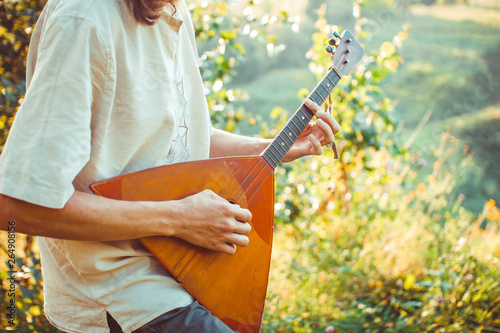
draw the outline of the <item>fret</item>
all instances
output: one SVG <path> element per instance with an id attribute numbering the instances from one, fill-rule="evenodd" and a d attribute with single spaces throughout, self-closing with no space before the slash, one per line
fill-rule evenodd
<path id="1" fill-rule="evenodd" d="M 269 155 L 269 157 L 273 160 L 273 164 L 274 162 L 277 166 L 278 165 L 280 161 L 280 157 L 279 159 L 272 150 L 273 149 L 269 149 L 270 152 L 273 156 Z M 271 148 L 270 146 L 269 148 Z M 274 156 L 274 160 L 273 157 Z"/>
<path id="2" fill-rule="evenodd" d="M 273 155 L 277 160 L 277 165 L 280 163 L 286 153 L 281 153 L 279 149 L 276 147 L 278 146 L 276 141 L 275 140 L 271 146 L 270 145 L 270 150 Z"/>
<path id="3" fill-rule="evenodd" d="M 283 147 L 284 146 L 281 142 L 281 145 L 277 140 L 279 137 L 280 139 L 279 134 L 276 138 L 276 140 L 275 140 L 277 144 L 276 146 L 280 148 L 284 152 L 283 157 L 286 153 L 287 151 L 288 150 Z M 275 147 L 275 148 L 277 151 L 279 150 Z"/>
<path id="4" fill-rule="evenodd" d="M 322 84 L 320 84 L 321 88 L 324 90 L 325 98 L 325 100 L 327 96 L 328 98 L 329 93 L 330 95 L 331 90 L 326 89 L 326 87 Z"/>
<path id="5" fill-rule="evenodd" d="M 336 84 L 327 76 L 329 75 L 326 75 L 326 80 L 327 78 L 329 82 L 330 80 L 330 83 L 334 86 L 331 88 L 335 87 Z"/>
<path id="6" fill-rule="evenodd" d="M 334 81 L 333 86 L 337 86 L 335 85 L 340 81 L 341 77 L 340 77 L 332 70 L 331 70 L 327 73 L 326 78 L 327 78 Z M 333 90 L 333 87 L 332 88 Z"/>
<path id="7" fill-rule="evenodd" d="M 275 145 L 272 145 L 271 148 L 275 148 L 274 149 L 276 153 L 275 156 L 281 160 L 284 156 L 286 154 L 287 150 L 283 149 L 279 144 Z M 283 151 L 283 155 L 280 151 L 277 147 L 280 147 Z M 279 156 L 279 157 L 276 155 L 277 153 Z"/>
<path id="8" fill-rule="evenodd" d="M 274 169 L 276 168 L 279 163 L 279 162 L 277 163 L 271 158 L 269 154 L 265 153 L 263 156 L 264 158 L 270 166 Z"/>
<path id="9" fill-rule="evenodd" d="M 292 132 L 287 133 L 286 131 L 287 129 L 286 130 L 285 128 L 284 133 L 292 142 L 295 141 L 291 136 Z"/>
<path id="10" fill-rule="evenodd" d="M 324 102 L 326 98 L 327 97 L 323 97 L 317 89 L 316 92 L 316 93 L 322 97 L 318 100 L 320 101 L 315 101 L 320 107 Z"/>
<path id="11" fill-rule="evenodd" d="M 301 132 L 303 131 L 296 125 L 296 124 L 293 120 L 293 116 L 290 120 L 290 121 L 295 127 L 296 128 Z"/>
<path id="12" fill-rule="evenodd" d="M 300 117 L 301 120 L 304 121 L 305 121 L 304 126 L 308 126 L 307 125 L 312 118 L 313 116 L 312 112 L 304 105 L 298 110 L 303 114 Z M 310 112 L 310 116 L 309 114 Z"/>
<path id="13" fill-rule="evenodd" d="M 304 104 L 303 106 L 304 107 L 300 108 L 301 113 L 302 111 L 303 116 L 302 120 L 306 120 L 306 125 L 312 119 L 314 115 L 312 111 L 310 111 Z"/>
<path id="14" fill-rule="evenodd" d="M 286 143 L 285 144 L 291 147 L 295 141 L 295 140 L 290 137 L 286 134 L 286 129 L 283 130 L 279 133 L 284 135 L 280 135 L 282 140 Z"/>
<path id="15" fill-rule="evenodd" d="M 290 149 L 293 144 L 293 141 L 291 141 L 290 145 L 286 140 L 286 139 L 279 135 L 279 137 L 282 141 L 281 145 L 284 146 L 285 143 L 287 147 L 288 145 L 288 149 L 289 147 Z"/>
<path id="16" fill-rule="evenodd" d="M 329 81 L 331 82 L 326 82 L 326 78 L 325 80 L 324 78 L 323 83 L 324 81 L 327 87 L 327 90 L 332 90 L 334 86 L 332 81 L 330 79 Z"/>
<path id="17" fill-rule="evenodd" d="M 304 129 L 306 127 L 306 123 L 303 122 L 300 118 L 301 117 L 296 118 L 304 125 Z"/>
<path id="18" fill-rule="evenodd" d="M 299 137 L 303 130 L 295 125 L 295 123 L 290 120 L 289 120 L 287 124 L 285 126 L 283 130 L 284 134 L 289 138 L 292 143 Z M 293 127 L 292 125 L 293 123 Z"/>
<path id="19" fill-rule="evenodd" d="M 281 144 L 277 145 L 282 149 L 283 149 L 284 152 L 285 150 L 285 155 L 287 150 L 284 146 L 286 145 L 284 145 L 284 141 L 282 139 Z M 288 148 L 290 148 L 289 146 Z"/>
<path id="20" fill-rule="evenodd" d="M 317 89 L 312 92 L 315 93 L 319 96 L 320 101 L 319 99 L 319 104 L 318 101 L 314 101 L 319 105 L 322 105 L 324 101 L 324 100 L 323 96 L 319 93 Z"/>
<path id="21" fill-rule="evenodd" d="M 342 78 L 342 73 L 334 66 L 331 67 L 331 72 L 335 72 L 336 75 L 339 80 Z"/>

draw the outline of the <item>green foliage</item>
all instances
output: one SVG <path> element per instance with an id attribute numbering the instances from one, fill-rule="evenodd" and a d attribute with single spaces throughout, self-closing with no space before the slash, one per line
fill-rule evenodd
<path id="1" fill-rule="evenodd" d="M 0 282 L 2 286 L 0 290 L 1 307 L 2 311 L 0 314 L 0 326 L 6 328 L 7 331 L 14 330 L 19 333 L 38 332 L 60 332 L 50 325 L 43 313 L 43 285 L 41 273 L 40 259 L 32 252 L 20 254 L 18 250 L 16 260 L 16 267 L 6 269 L 11 262 L 2 263 L 0 274 Z M 10 317 L 6 310 L 12 307 L 11 300 L 15 300 L 15 318 Z M 15 274 L 15 286 L 12 285 L 11 274 Z M 2 245 L 1 251 L 7 253 L 5 250 Z M 15 325 L 12 325 L 12 320 L 14 320 Z M 19 238 L 16 243 L 20 242 Z M 2 253 L 1 257 L 4 257 Z"/>
<path id="2" fill-rule="evenodd" d="M 279 224 L 275 236 L 267 310 L 264 320 L 264 332 L 497 332 L 500 328 L 500 233 L 500 211 L 493 200 L 487 202 L 481 215 L 476 216 L 461 207 L 461 198 L 453 202 L 449 195 L 458 177 L 456 169 L 447 169 L 446 157 L 436 164 L 425 182 L 412 185 L 415 174 L 408 170 L 405 160 L 391 159 L 387 152 L 381 151 L 377 153 L 385 163 L 379 169 L 380 173 L 374 177 L 361 170 L 350 182 L 357 191 L 352 196 L 350 209 L 340 214 L 335 212 L 335 204 L 324 205 L 324 192 L 310 191 L 324 182 L 328 172 L 323 171 L 329 163 L 327 158 L 305 162 L 305 169 L 315 170 L 315 178 L 309 186 L 308 195 L 313 206 L 316 201 L 316 209 L 312 209 L 305 219 L 296 219 L 295 223 Z M 434 153 L 441 157 L 447 151 L 457 149 L 457 141 L 446 133 L 442 139 L 442 146 Z M 464 165 L 472 159 L 464 157 Z"/>
<path id="3" fill-rule="evenodd" d="M 367 58 L 350 79 L 342 79 L 342 85 L 331 95 L 335 105 L 334 114 L 342 125 L 339 162 L 333 162 L 330 152 L 319 158 L 311 158 L 279 168 L 277 180 L 276 228 L 270 284 L 263 332 L 500 332 L 500 263 L 499 211 L 494 201 L 489 201 L 481 215 L 477 216 L 462 208 L 463 195 L 458 198 L 451 194 L 473 159 L 471 155 L 459 156 L 460 163 L 451 163 L 451 157 L 460 152 L 461 142 L 447 133 L 442 134 L 439 146 L 430 152 L 435 161 L 424 181 L 420 183 L 405 148 L 400 148 L 391 136 L 381 136 L 380 132 L 390 132 L 395 125 L 391 116 L 392 102 L 386 98 L 378 85 L 387 74 L 396 71 L 400 61 L 397 51 L 407 36 L 407 26 L 390 42 L 383 42 L 380 50 Z M 319 77 L 327 60 L 322 52 L 326 41 L 322 34 L 329 29 L 321 16 L 316 25 L 319 32 L 313 36 L 314 46 L 310 53 L 311 68 Z M 273 115 L 279 125 L 285 120 L 277 108 Z M 374 122 L 378 125 L 372 131 L 365 128 Z M 266 133 L 274 134 L 267 126 Z M 369 36 L 361 32 L 361 38 Z M 358 24 L 365 22 L 361 17 Z"/>
<path id="4" fill-rule="evenodd" d="M 44 5 L 47 0 L 17 0 L 15 1 L 1 1 L 0 6 L 0 153 L 4 144 L 14 117 L 22 101 L 25 91 L 25 66 L 29 40 L 36 21 Z M 17 251 L 15 285 L 15 296 L 12 295 L 11 283 L 9 279 L 10 275 L 8 267 L 6 242 L 0 242 L 0 305 L 0 327 L 18 332 L 57 332 L 48 322 L 43 313 L 43 303 L 42 282 L 39 259 L 30 251 L 32 239 L 17 234 L 16 245 L 26 241 L 27 246 L 24 252 Z M 16 310 L 15 326 L 10 324 L 7 310 L 11 300 L 15 300 Z"/>
<path id="5" fill-rule="evenodd" d="M 277 216 L 285 221 L 293 221 L 300 216 L 307 218 L 308 207 L 313 204 L 313 211 L 321 205 L 335 205 L 337 212 L 348 209 L 353 190 L 349 177 L 365 170 L 372 176 L 380 172 L 380 164 L 376 152 L 384 147 L 392 154 L 401 154 L 407 156 L 404 148 L 399 146 L 395 139 L 394 133 L 398 123 L 394 116 L 392 103 L 377 85 L 386 75 L 396 70 L 401 60 L 397 50 L 407 35 L 408 26 L 404 28 L 392 42 L 384 42 L 379 51 L 367 56 L 351 75 L 343 77 L 336 89 L 332 92 L 331 99 L 325 103 L 325 110 L 331 112 L 341 125 L 341 133 L 337 134 L 339 158 L 338 163 L 323 165 L 315 160 L 312 165 L 296 163 L 291 166 L 284 166 L 278 173 L 276 196 L 278 206 L 283 205 L 285 210 L 277 209 Z M 324 49 L 332 29 L 323 17 L 327 7 L 323 7 L 319 12 L 320 16 L 315 25 L 317 31 L 312 35 L 313 46 L 307 54 L 311 62 L 309 67 L 319 80 L 331 63 L 330 57 Z M 283 114 L 273 116 L 280 121 L 273 126 L 264 125 L 261 135 L 273 137 L 286 118 Z M 329 199 L 324 202 L 311 202 L 309 191 L 328 194 Z M 364 19 L 358 19 L 355 28 L 358 32 L 363 30 Z M 317 172 L 319 176 L 310 178 L 310 169 Z M 308 89 L 303 89 L 300 94 L 307 95 Z M 329 163 L 332 154 L 327 154 L 327 164 Z M 360 39 L 365 38 L 367 33 L 361 33 Z M 356 8 L 361 4 L 355 3 Z"/>
<path id="6" fill-rule="evenodd" d="M 27 54 L 29 38 L 39 14 L 46 0 L 19 0 L 17 1 L 2 1 L 0 4 L 0 153 L 4 144 L 15 114 L 20 104 L 25 92 L 25 61 Z"/>
<path id="7" fill-rule="evenodd" d="M 269 290 L 262 332 L 500 332 L 500 235 L 500 212 L 494 200 L 487 201 L 481 214 L 474 214 L 463 208 L 463 197 L 453 194 L 459 180 L 467 175 L 472 155 L 461 155 L 458 163 L 451 158 L 463 148 L 463 144 L 448 133 L 442 135 L 437 146 L 426 153 L 434 158 L 425 175 L 418 178 L 414 169 L 422 157 L 408 154 L 408 146 L 402 146 L 397 140 L 399 124 L 393 113 L 394 105 L 381 88 L 386 77 L 397 72 L 401 63 L 401 43 L 407 38 L 410 26 L 406 25 L 391 41 L 381 40 L 377 50 L 369 53 L 351 76 L 343 79 L 325 107 L 341 122 L 342 130 L 337 137 L 340 159 L 334 162 L 332 152 L 281 166 L 277 169 L 276 202 L 276 228 Z M 214 125 L 232 131 L 251 125 L 260 125 L 263 136 L 273 137 L 287 119 L 286 110 L 280 107 L 273 108 L 268 122 L 261 124 L 240 105 L 241 100 L 249 98 L 245 92 L 229 87 L 238 67 L 251 53 L 267 56 L 268 51 L 279 49 L 275 35 L 266 30 L 298 23 L 283 11 L 273 19 L 258 17 L 254 1 L 244 1 L 239 12 L 234 1 L 189 3 L 201 52 L 201 70 Z M 1 78 L 0 117 L 1 147 L 24 92 L 24 62 L 29 35 L 44 1 L 3 1 L 0 5 Z M 43 315 L 40 263 L 28 245 L 23 252 L 17 251 L 18 284 L 15 297 L 18 310 L 16 332 L 55 332 Z M 318 1 L 311 1 L 306 10 L 313 16 L 319 13 L 307 58 L 311 72 L 319 79 L 331 62 L 324 50 L 330 31 L 337 28 L 328 24 L 332 16 Z M 361 16 L 361 1 L 355 1 L 351 22 L 362 43 L 375 41 L 369 34 L 371 21 Z M 2 267 L 0 295 L 3 310 L 9 303 L 7 270 Z M 496 76 L 495 52 L 486 53 L 487 64 Z M 11 328 L 3 311 L 0 320 L 1 327 Z M 305 98 L 311 85 L 299 91 L 300 98 Z"/>
<path id="8" fill-rule="evenodd" d="M 474 166 L 468 170 L 454 192 L 463 193 L 466 195 L 468 200 L 463 205 L 472 210 L 484 203 L 485 198 L 500 198 L 500 171 L 498 167 L 497 156 L 491 156 L 491 152 L 496 152 L 500 151 L 500 134 L 497 129 L 500 127 L 500 118 L 482 120 L 475 122 L 470 121 L 465 127 L 461 129 L 458 133 L 468 145 L 471 150 L 475 152 Z M 467 190 L 479 182 L 485 185 L 475 191 Z"/>
<path id="9" fill-rule="evenodd" d="M 208 104 L 211 111 L 213 126 L 233 132 L 238 132 L 237 124 L 246 119 L 248 124 L 255 125 L 257 120 L 253 117 L 248 118 L 240 102 L 248 96 L 240 90 L 227 88 L 227 84 L 231 82 L 235 74 L 235 68 L 245 59 L 246 51 L 243 41 L 249 38 L 256 40 L 269 49 L 273 49 L 277 36 L 264 32 L 268 26 L 289 23 L 286 13 L 282 13 L 279 17 L 275 16 L 271 25 L 269 18 L 265 21 L 252 12 L 255 5 L 253 1 L 244 1 L 244 12 L 236 12 L 235 7 L 238 3 L 234 0 L 224 2 L 195 2 L 190 4 L 190 9 L 195 27 L 195 33 L 201 49 L 204 50 L 200 57 L 200 69 L 204 82 Z M 239 6 L 243 6 L 240 2 Z"/>

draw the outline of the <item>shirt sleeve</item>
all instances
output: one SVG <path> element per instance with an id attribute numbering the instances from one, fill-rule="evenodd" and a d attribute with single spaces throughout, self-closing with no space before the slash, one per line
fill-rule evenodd
<path id="1" fill-rule="evenodd" d="M 29 84 L 24 100 L 17 114 L 0 159 L 0 193 L 35 204 L 52 208 L 62 208 L 74 192 L 73 181 L 78 174 L 90 159 L 92 110 L 98 85 L 95 78 L 103 77 L 106 70 L 106 54 L 104 45 L 100 41 L 98 31 L 93 23 L 81 18 L 67 16 L 51 17 L 42 27 L 40 40 L 34 51 L 36 59 L 28 73 L 33 72 L 33 76 L 27 80 Z"/>

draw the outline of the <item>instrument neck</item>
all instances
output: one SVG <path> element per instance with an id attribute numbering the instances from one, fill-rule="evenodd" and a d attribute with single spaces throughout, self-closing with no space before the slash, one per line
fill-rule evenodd
<path id="1" fill-rule="evenodd" d="M 306 106 L 303 103 L 289 120 L 270 145 L 266 149 L 263 154 L 264 159 L 275 169 L 280 163 L 286 154 L 306 127 L 315 114 Z M 322 105 L 333 89 L 337 84 L 341 78 L 340 72 L 334 67 L 332 67 L 314 89 L 307 98 L 312 99 L 317 105 Z"/>

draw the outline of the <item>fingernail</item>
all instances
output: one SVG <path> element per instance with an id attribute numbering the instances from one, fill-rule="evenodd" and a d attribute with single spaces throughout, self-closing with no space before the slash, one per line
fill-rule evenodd
<path id="1" fill-rule="evenodd" d="M 316 116 L 319 117 L 323 116 L 325 113 L 323 110 L 320 110 L 316 112 Z"/>

